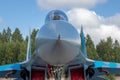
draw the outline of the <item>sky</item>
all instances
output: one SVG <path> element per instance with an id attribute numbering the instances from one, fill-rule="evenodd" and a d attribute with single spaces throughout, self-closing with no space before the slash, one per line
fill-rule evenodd
<path id="1" fill-rule="evenodd" d="M 48 12 L 54 9 L 59 9 L 65 12 L 67 15 L 70 23 L 79 31 L 81 27 L 81 25 L 83 26 L 85 34 L 90 34 L 90 35 L 92 39 L 95 43 L 96 44 L 101 40 L 99 39 L 104 39 L 109 36 L 111 36 L 114 40 L 117 39 L 120 43 L 120 5 L 119 7 L 120 0 L 0 0 L 0 31 L 1 33 L 3 29 L 9 27 L 14 31 L 16 27 L 18 27 L 23 35 L 25 37 L 29 32 L 29 28 L 34 29 L 40 29 L 44 23 L 45 18 Z"/>

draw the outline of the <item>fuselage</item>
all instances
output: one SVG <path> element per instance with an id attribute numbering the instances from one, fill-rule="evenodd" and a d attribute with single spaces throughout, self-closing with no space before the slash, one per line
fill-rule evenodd
<path id="1" fill-rule="evenodd" d="M 74 59 L 79 53 L 80 43 L 80 36 L 76 29 L 69 23 L 67 21 L 61 20 L 53 20 L 51 21 L 50 21 L 44 24 L 40 30 L 38 32 L 36 38 L 36 46 L 37 54 L 41 59 L 49 64 L 54 64 L 52 65 L 60 64 L 64 64 L 68 63 Z"/>

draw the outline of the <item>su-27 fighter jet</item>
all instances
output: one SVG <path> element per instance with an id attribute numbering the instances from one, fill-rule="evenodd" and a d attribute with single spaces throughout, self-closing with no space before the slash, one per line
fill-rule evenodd
<path id="1" fill-rule="evenodd" d="M 105 78 L 101 77 L 101 75 L 108 74 L 120 74 L 120 64 L 118 63 L 110 62 L 96 61 L 89 59 L 88 59 L 86 51 L 85 37 L 84 36 L 83 29 L 81 26 L 81 34 L 79 34 L 73 25 L 69 23 L 68 19 L 64 12 L 63 12 L 59 10 L 54 10 L 50 12 L 49 12 L 45 20 L 45 24 L 41 27 L 36 36 L 36 47 L 33 56 L 31 56 L 31 38 L 29 34 L 29 36 L 27 53 L 26 60 L 22 62 L 13 64 L 4 65 L 0 66 L 0 73 L 2 73 L 1 77 L 11 77 L 18 78 L 20 77 L 24 79 L 25 80 L 48 80 L 52 77 L 56 78 L 54 79 L 57 80 L 61 80 L 61 72 L 63 71 L 65 72 L 65 76 L 64 77 L 68 80 L 106 80 Z M 80 51 L 80 41 L 82 49 Z"/>

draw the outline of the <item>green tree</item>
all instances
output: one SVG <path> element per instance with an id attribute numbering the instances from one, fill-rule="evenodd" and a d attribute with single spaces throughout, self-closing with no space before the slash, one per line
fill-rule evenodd
<path id="1" fill-rule="evenodd" d="M 86 39 L 86 44 L 87 54 L 89 58 L 99 60 L 100 59 L 97 53 L 93 42 L 89 34 L 88 36 L 87 34 Z"/>
<path id="2" fill-rule="evenodd" d="M 6 63 L 5 55 L 8 55 L 4 53 L 7 51 L 6 50 L 6 45 L 3 44 L 5 43 L 0 43 L 0 65 L 2 65 Z"/>
<path id="3" fill-rule="evenodd" d="M 0 43 L 2 43 L 2 34 L 0 32 Z"/>
<path id="4" fill-rule="evenodd" d="M 18 54 L 19 56 L 18 57 L 18 61 L 21 62 L 25 60 L 26 59 L 27 51 L 27 41 L 23 41 L 20 45 L 20 54 Z"/>
<path id="5" fill-rule="evenodd" d="M 33 29 L 31 36 L 31 37 L 35 42 L 36 35 L 38 31 L 38 29 Z"/>
<path id="6" fill-rule="evenodd" d="M 114 48 L 119 48 L 120 46 L 119 42 L 117 41 L 119 40 L 115 40 L 114 44 L 113 45 Z"/>
<path id="7" fill-rule="evenodd" d="M 115 56 L 114 60 L 115 62 L 119 62 L 120 64 L 120 57 L 119 59 L 120 53 L 120 45 L 118 41 L 119 40 L 115 40 L 115 42 L 113 44 L 113 48 L 114 58 Z"/>
<path id="8" fill-rule="evenodd" d="M 2 36 L 1 35 L 2 39 L 1 38 L 2 42 L 7 42 L 7 34 L 5 29 L 3 29 Z"/>
<path id="9" fill-rule="evenodd" d="M 28 41 L 28 36 L 26 36 L 25 41 Z"/>
<path id="10" fill-rule="evenodd" d="M 113 54 L 114 56 L 113 49 L 113 41 L 111 37 L 108 37 L 106 41 L 105 40 L 101 40 L 99 44 L 96 46 L 96 50 L 99 55 L 103 60 L 108 61 L 112 61 L 114 58 Z"/>
<path id="11" fill-rule="evenodd" d="M 11 29 L 8 27 L 6 31 L 6 40 L 9 41 L 11 40 L 11 34 L 12 36 L 11 31 Z"/>
<path id="12" fill-rule="evenodd" d="M 31 52 L 34 53 L 35 47 L 35 41 L 36 35 L 38 31 L 38 29 L 33 29 L 31 36 L 32 47 Z"/>
<path id="13" fill-rule="evenodd" d="M 16 28 L 12 35 L 12 40 L 16 42 L 17 41 L 22 42 L 23 40 L 22 34 L 21 33 L 19 29 L 17 28 Z"/>

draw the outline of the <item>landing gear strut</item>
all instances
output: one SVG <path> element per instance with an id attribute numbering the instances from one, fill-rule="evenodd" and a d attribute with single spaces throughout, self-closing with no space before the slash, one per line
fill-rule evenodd
<path id="1" fill-rule="evenodd" d="M 56 80 L 61 80 L 61 78 L 63 70 L 63 66 L 54 66 L 51 68 L 51 72 L 52 72 L 55 79 Z"/>

